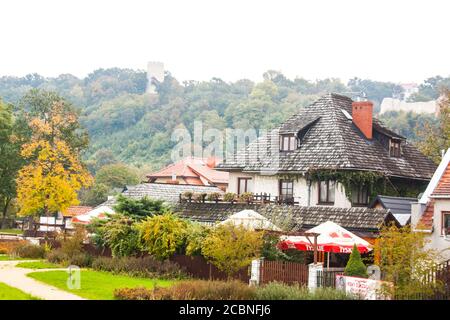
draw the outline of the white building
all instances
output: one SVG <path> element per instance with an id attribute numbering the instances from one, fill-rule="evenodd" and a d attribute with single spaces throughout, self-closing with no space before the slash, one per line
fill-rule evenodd
<path id="1" fill-rule="evenodd" d="M 417 232 L 425 232 L 429 237 L 429 247 L 435 249 L 440 252 L 444 260 L 450 259 L 450 148 L 444 156 L 429 185 L 420 200 L 412 205 L 412 209 L 411 224 Z"/>
<path id="2" fill-rule="evenodd" d="M 346 208 L 357 206 L 368 206 L 370 186 L 364 183 L 354 184 L 351 191 L 347 193 L 338 179 L 331 178 L 317 179 L 317 172 L 324 171 L 336 176 L 340 173 L 353 172 L 373 172 L 380 173 L 389 179 L 388 183 L 394 186 L 409 184 L 416 186 L 420 189 L 416 196 L 425 189 L 436 167 L 434 163 L 407 142 L 405 138 L 384 127 L 379 120 L 373 118 L 373 104 L 368 101 L 353 102 L 350 98 L 335 94 L 328 94 L 286 121 L 278 128 L 250 143 L 245 149 L 228 158 L 215 168 L 229 172 L 229 183 L 227 191 L 239 194 L 250 192 L 257 194 L 270 194 L 277 202 L 292 203 L 304 206 L 332 206 Z"/>

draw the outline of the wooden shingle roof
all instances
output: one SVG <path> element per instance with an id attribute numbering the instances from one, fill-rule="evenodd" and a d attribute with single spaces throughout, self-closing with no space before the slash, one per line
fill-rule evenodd
<path id="1" fill-rule="evenodd" d="M 251 209 L 266 217 L 280 217 L 284 214 L 291 215 L 295 222 L 295 229 L 300 230 L 308 229 L 327 221 L 332 221 L 351 231 L 374 232 L 378 232 L 380 227 L 384 224 L 391 221 L 398 224 L 392 214 L 386 210 L 382 209 L 371 209 L 358 207 L 348 208 L 343 208 L 323 206 L 300 206 L 248 204 L 206 203 L 192 203 L 185 202 L 174 205 L 174 211 L 184 218 L 205 223 L 211 223 L 223 221 L 230 215 L 246 209 Z"/>
<path id="2" fill-rule="evenodd" d="M 406 141 L 402 142 L 402 157 L 398 158 L 389 156 L 389 151 L 376 139 L 367 139 L 347 116 L 343 110 L 348 114 L 352 114 L 352 100 L 345 96 L 334 94 L 327 94 L 308 107 L 302 108 L 299 113 L 290 118 L 278 128 L 250 143 L 247 147 L 217 166 L 217 168 L 227 171 L 240 170 L 247 172 L 274 171 L 282 173 L 304 173 L 312 169 L 338 169 L 376 171 L 389 176 L 393 176 L 424 180 L 429 180 L 433 175 L 436 165 Z M 293 126 L 298 125 L 299 129 L 313 123 L 302 139 L 300 147 L 292 152 L 279 152 L 279 139 L 280 131 L 293 131 Z M 373 119 L 373 128 L 383 134 L 388 134 L 400 139 L 404 138 L 383 126 L 379 120 Z"/>

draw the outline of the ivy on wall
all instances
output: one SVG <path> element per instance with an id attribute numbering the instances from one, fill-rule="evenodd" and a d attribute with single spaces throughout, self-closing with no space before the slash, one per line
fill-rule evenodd
<path id="1" fill-rule="evenodd" d="M 352 202 L 352 193 L 355 188 L 364 187 L 368 188 L 369 202 L 378 195 L 405 197 L 416 197 L 425 189 L 426 185 L 425 183 L 415 182 L 413 184 L 411 180 L 389 178 L 381 172 L 368 171 L 346 170 L 313 169 L 306 173 L 306 178 L 315 181 L 320 181 L 333 180 L 339 183 L 344 187 L 347 199 Z"/>

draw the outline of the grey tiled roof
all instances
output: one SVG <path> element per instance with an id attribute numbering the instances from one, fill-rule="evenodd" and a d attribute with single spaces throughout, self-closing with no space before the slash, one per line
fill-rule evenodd
<path id="1" fill-rule="evenodd" d="M 375 171 L 383 173 L 388 176 L 393 176 L 430 180 L 436 168 L 435 164 L 406 141 L 402 142 L 402 158 L 389 157 L 389 150 L 388 152 L 377 139 L 368 140 L 353 123 L 345 115 L 342 110 L 352 113 L 352 100 L 347 97 L 335 94 L 327 94 L 308 107 L 302 108 L 299 113 L 290 118 L 278 128 L 250 143 L 246 149 L 227 159 L 216 168 L 224 170 L 241 170 L 245 172 L 258 172 L 262 170 L 292 173 L 304 173 L 311 169 L 342 169 Z M 294 151 L 289 153 L 279 151 L 279 133 L 285 130 L 292 131 L 294 125 L 298 125 L 300 129 L 313 122 L 303 138 L 300 147 Z M 385 127 L 379 120 L 373 119 L 373 130 L 399 138 L 403 138 Z"/>
<path id="2" fill-rule="evenodd" d="M 302 206 L 296 206 L 249 204 L 207 203 L 190 203 L 185 202 L 174 205 L 174 211 L 179 213 L 181 217 L 200 222 L 209 223 L 223 221 L 230 215 L 246 209 L 250 209 L 255 211 L 266 217 L 281 216 L 284 214 L 291 214 L 295 222 L 295 229 L 299 230 L 303 230 L 311 228 L 329 220 L 334 222 L 351 231 L 377 232 L 382 224 L 391 221 L 396 221 L 392 214 L 383 209 L 372 209 L 355 207 L 351 208 L 343 208 L 320 206 L 314 206 L 310 207 Z"/>
<path id="3" fill-rule="evenodd" d="M 214 186 L 185 185 L 179 184 L 147 183 L 143 183 L 138 185 L 132 186 L 127 186 L 121 194 L 122 195 L 134 199 L 140 199 L 146 196 L 150 198 L 163 200 L 170 203 L 177 203 L 179 200 L 179 195 L 185 192 L 190 191 L 194 193 L 211 193 L 215 192 L 223 194 L 224 192 L 220 189 Z M 110 199 L 100 205 L 101 206 L 105 205 L 111 207 L 115 205 L 115 199 Z"/>
<path id="4" fill-rule="evenodd" d="M 396 197 L 379 195 L 374 199 L 370 205 L 370 207 L 374 207 L 379 202 L 383 208 L 390 211 L 399 222 L 403 226 L 410 223 L 411 213 L 411 202 L 417 202 L 417 198 L 400 197 Z"/>

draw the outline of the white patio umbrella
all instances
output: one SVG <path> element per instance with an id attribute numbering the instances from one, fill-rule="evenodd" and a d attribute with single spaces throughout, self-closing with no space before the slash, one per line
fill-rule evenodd
<path id="1" fill-rule="evenodd" d="M 224 224 L 231 223 L 235 225 L 240 225 L 247 229 L 254 230 L 258 229 L 259 230 L 265 230 L 280 231 L 282 230 L 275 225 L 269 220 L 260 214 L 253 210 L 247 210 L 243 210 L 232 215 L 231 215 L 225 220 L 219 223 L 219 225 Z"/>
<path id="2" fill-rule="evenodd" d="M 103 219 L 107 217 L 107 214 L 115 214 L 114 210 L 107 206 L 101 206 L 99 207 L 94 209 L 85 214 L 76 216 L 72 218 L 72 223 L 89 224 L 93 218 L 96 218 Z"/>

